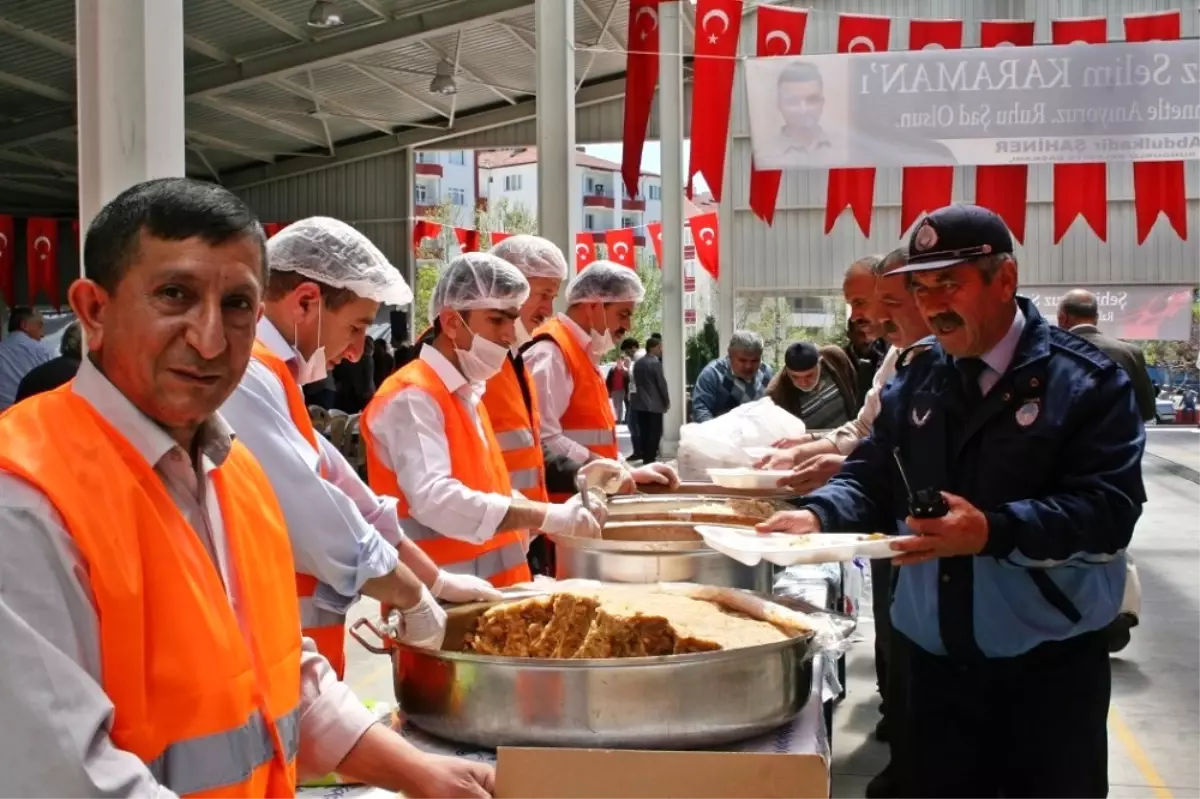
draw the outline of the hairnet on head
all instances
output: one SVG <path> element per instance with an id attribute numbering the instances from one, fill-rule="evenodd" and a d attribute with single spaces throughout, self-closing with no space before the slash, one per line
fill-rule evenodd
<path id="1" fill-rule="evenodd" d="M 545 278 L 561 280 L 566 278 L 568 269 L 565 257 L 561 249 L 548 239 L 528 234 L 518 234 L 506 238 L 491 248 L 490 253 L 506 261 L 516 267 L 528 278 Z"/>
<path id="2" fill-rule="evenodd" d="M 599 260 L 593 262 L 576 275 L 570 284 L 567 294 L 568 305 L 591 302 L 614 303 L 630 302 L 639 303 L 644 299 L 645 291 L 640 279 L 636 272 L 628 267 L 606 260 Z"/>
<path id="3" fill-rule="evenodd" d="M 268 264 L 271 271 L 294 272 L 319 283 L 335 288 L 348 290 L 359 297 L 395 307 L 412 303 L 413 293 L 401 274 L 366 236 L 345 222 L 327 217 L 310 217 L 290 224 L 267 241 Z"/>
<path id="4" fill-rule="evenodd" d="M 440 277 L 430 300 L 429 315 L 432 320 L 444 309 L 463 311 L 480 309 L 509 310 L 519 310 L 528 298 L 530 290 L 528 282 L 518 269 L 504 260 L 488 253 L 472 252 L 453 259 Z"/>

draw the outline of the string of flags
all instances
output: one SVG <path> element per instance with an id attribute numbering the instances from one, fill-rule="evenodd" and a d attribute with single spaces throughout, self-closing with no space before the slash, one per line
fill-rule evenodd
<path id="1" fill-rule="evenodd" d="M 660 269 L 662 265 L 662 222 L 654 222 L 641 226 L 617 228 L 601 232 L 583 232 L 576 234 L 574 247 L 575 263 L 577 272 L 601 257 L 600 247 L 604 248 L 603 255 L 606 259 L 636 269 L 636 253 L 639 248 L 644 248 L 648 237 Z M 482 232 L 475 229 L 447 225 L 427 219 L 414 220 L 411 246 L 417 251 L 426 238 L 439 239 L 447 228 L 451 230 L 462 252 L 479 252 L 484 246 L 484 236 L 488 237 L 487 246 L 494 246 L 512 234 L 501 232 Z M 702 267 L 716 280 L 719 276 L 719 228 L 718 213 L 714 211 L 695 215 L 684 223 L 690 230 L 696 257 Z M 644 230 L 646 235 L 638 235 L 639 230 Z"/>

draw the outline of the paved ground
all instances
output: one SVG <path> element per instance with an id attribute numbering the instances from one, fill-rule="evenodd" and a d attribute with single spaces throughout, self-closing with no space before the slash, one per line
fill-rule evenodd
<path id="1" fill-rule="evenodd" d="M 1200 758 L 1196 747 L 1200 737 L 1200 579 L 1200 486 L 1170 467 L 1177 463 L 1192 469 L 1200 468 L 1200 434 L 1190 430 L 1151 429 L 1147 460 L 1143 466 L 1149 500 L 1131 549 L 1137 561 L 1143 589 L 1142 621 L 1128 649 L 1113 658 L 1114 690 L 1109 724 L 1111 797 L 1200 797 Z M 847 699 L 835 710 L 833 737 L 833 796 L 862 797 L 867 782 L 885 763 L 886 749 L 870 737 L 878 718 L 871 645 L 872 621 L 866 617 L 859 628 L 863 639 L 849 654 Z M 348 680 L 363 699 L 392 701 L 390 663 L 349 641 Z M 362 614 L 376 604 L 368 601 L 355 607 Z M 870 601 L 863 603 L 869 615 Z"/>

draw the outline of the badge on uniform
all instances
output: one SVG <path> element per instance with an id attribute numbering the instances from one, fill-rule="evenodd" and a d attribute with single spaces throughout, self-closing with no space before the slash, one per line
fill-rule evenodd
<path id="1" fill-rule="evenodd" d="M 1018 425 L 1024 428 L 1028 427 L 1036 421 L 1040 412 L 1040 400 L 1029 400 L 1020 406 L 1016 411 L 1015 418 Z"/>
<path id="2" fill-rule="evenodd" d="M 933 411 L 932 407 L 927 407 L 920 411 L 915 405 L 910 412 L 910 421 L 913 426 L 918 427 L 923 427 L 929 420 Z"/>

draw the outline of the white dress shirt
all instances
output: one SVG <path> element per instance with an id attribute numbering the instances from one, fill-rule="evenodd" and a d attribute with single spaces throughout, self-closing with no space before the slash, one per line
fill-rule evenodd
<path id="1" fill-rule="evenodd" d="M 561 420 L 569 405 L 575 386 L 563 352 L 554 341 L 540 341 L 529 347 L 524 353 L 525 364 L 537 394 L 541 420 L 541 442 L 553 453 L 579 463 L 586 463 L 593 457 L 589 449 L 564 435 Z M 558 314 L 558 318 L 571 333 L 588 354 L 596 371 L 600 374 L 598 360 L 591 354 L 589 333 L 564 314 Z"/>
<path id="2" fill-rule="evenodd" d="M 512 497 L 470 489 L 452 475 L 450 454 L 441 407 L 429 394 L 415 387 L 405 387 L 383 401 L 385 405 L 375 414 L 363 434 L 369 436 L 382 461 L 392 469 L 409 504 L 412 521 L 440 535 L 480 545 L 493 537 L 511 505 Z M 421 347 L 419 359 L 429 365 L 473 421 L 481 440 L 484 434 L 478 410 L 485 384 L 471 384 L 433 345 Z"/>
<path id="3" fill-rule="evenodd" d="M 0 782 L 10 795 L 137 797 L 165 797 L 174 795 L 158 784 L 139 757 L 116 747 L 109 737 L 114 709 L 102 686 L 99 622 L 90 585 L 89 567 L 51 502 L 31 484 L 0 471 L 0 667 Z M 116 428 L 154 469 L 183 515 L 211 555 L 227 590 L 232 581 L 223 521 L 211 474 L 228 455 L 232 432 L 218 414 L 200 429 L 201 454 L 194 463 L 161 428 L 143 415 L 85 357 L 72 388 Z M 309 778 L 332 771 L 376 719 L 335 675 L 310 639 L 302 639 L 299 770 Z"/>
<path id="4" fill-rule="evenodd" d="M 895 375 L 897 361 L 901 350 L 893 345 L 889 349 L 874 376 L 872 386 L 865 397 L 864 404 L 856 418 L 846 423 L 827 434 L 826 438 L 835 444 L 838 454 L 848 455 L 857 447 L 858 443 L 869 435 L 881 408 L 881 396 L 884 389 Z"/>
<path id="5" fill-rule="evenodd" d="M 1015 312 L 1014 318 L 1006 335 L 990 350 L 980 357 L 986 367 L 979 375 L 979 385 L 982 396 L 986 396 L 1007 370 L 1010 366 L 1025 325 L 1025 317 L 1018 307 Z"/>
<path id="6" fill-rule="evenodd" d="M 34 368 L 54 358 L 55 354 L 42 341 L 36 340 L 20 329 L 9 333 L 0 342 L 0 410 L 4 410 L 13 404 L 22 378 Z"/>
<path id="7" fill-rule="evenodd" d="M 222 407 L 221 414 L 262 465 L 284 512 L 297 571 L 316 577 L 326 587 L 315 594 L 317 604 L 332 612 L 345 612 L 367 580 L 390 573 L 399 564 L 395 546 L 386 536 L 399 534 L 394 500 L 382 500 L 364 488 L 349 465 L 318 432 L 319 454 L 291 420 L 284 387 L 279 378 L 262 363 L 253 358 L 237 388 Z M 258 325 L 258 339 L 295 371 L 299 357 L 265 316 Z M 385 535 L 375 528 L 377 524 L 389 532 Z M 324 464 L 327 476 L 323 477 L 319 471 Z"/>

